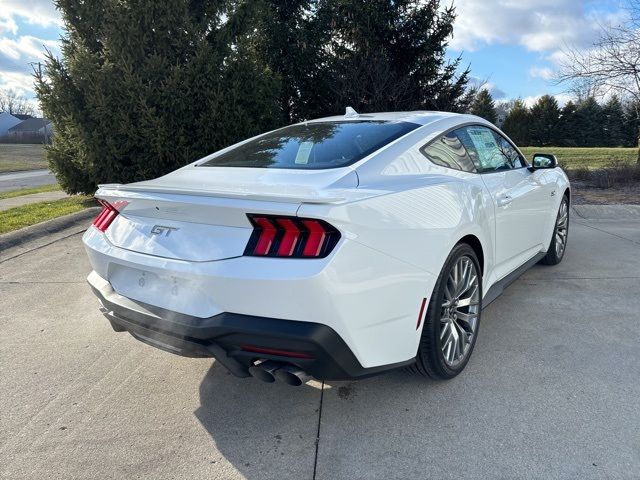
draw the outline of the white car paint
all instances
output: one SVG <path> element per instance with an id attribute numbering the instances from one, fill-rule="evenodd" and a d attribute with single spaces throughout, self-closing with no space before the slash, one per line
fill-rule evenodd
<path id="1" fill-rule="evenodd" d="M 105 234 L 92 226 L 83 238 L 94 271 L 89 282 L 108 282 L 121 296 L 180 313 L 204 318 L 225 312 L 324 324 L 338 332 L 364 368 L 403 362 L 415 357 L 421 333 L 416 321 L 424 298 L 429 298 L 445 261 L 454 246 L 464 237 L 473 236 L 480 242 L 484 259 L 483 290 L 485 294 L 496 282 L 548 248 L 559 204 L 570 183 L 560 168 L 530 172 L 527 168 L 481 174 L 454 170 L 431 163 L 418 149 L 452 128 L 468 124 L 493 126 L 479 117 L 438 112 L 413 112 L 360 115 L 359 119 L 400 120 L 418 123 L 422 126 L 350 166 L 326 170 L 288 170 L 248 168 L 197 167 L 201 163 L 238 145 L 215 153 L 156 180 L 126 185 L 102 185 L 95 196 L 111 203 L 122 199 L 129 202 Z M 242 255 L 253 230 L 246 213 L 285 215 L 323 219 L 338 229 L 343 237 L 328 257 L 316 259 L 261 258 Z M 156 223 L 177 228 L 168 235 L 149 236 L 149 231 Z M 345 121 L 345 116 L 313 121 Z"/>

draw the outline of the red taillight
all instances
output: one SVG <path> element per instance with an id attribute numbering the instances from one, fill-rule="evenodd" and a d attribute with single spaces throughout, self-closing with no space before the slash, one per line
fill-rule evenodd
<path id="1" fill-rule="evenodd" d="M 258 239 L 254 251 L 254 255 L 267 255 L 272 247 L 275 238 L 278 232 L 276 228 L 268 218 L 256 218 L 255 220 L 257 225 L 260 230 L 261 234 Z"/>
<path id="2" fill-rule="evenodd" d="M 116 201 L 113 205 L 103 200 L 97 200 L 102 205 L 103 209 L 93 221 L 93 225 L 98 229 L 103 232 L 105 232 L 118 215 L 120 210 L 121 210 L 129 203 L 126 201 Z"/>
<path id="3" fill-rule="evenodd" d="M 286 257 L 291 258 L 322 258 L 327 256 L 332 250 L 340 239 L 340 233 L 333 227 L 324 221 L 316 219 L 306 219 L 294 217 L 285 217 L 265 215 L 249 214 L 249 219 L 254 227 L 254 231 L 245 250 L 245 255 L 254 256 Z"/>
<path id="4" fill-rule="evenodd" d="M 278 225 L 284 228 L 284 234 L 280 242 L 277 253 L 278 256 L 291 256 L 293 253 L 301 235 L 301 231 L 296 225 L 294 221 L 290 219 L 277 219 Z"/>
<path id="5" fill-rule="evenodd" d="M 317 257 L 321 250 L 325 240 L 327 232 L 321 223 L 316 220 L 303 220 L 302 223 L 309 230 L 309 235 L 305 244 L 302 255 L 306 257 Z"/>

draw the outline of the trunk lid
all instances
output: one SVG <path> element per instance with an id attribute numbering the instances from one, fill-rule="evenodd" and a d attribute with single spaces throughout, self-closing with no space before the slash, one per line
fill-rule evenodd
<path id="1" fill-rule="evenodd" d="M 301 203 L 329 203 L 343 201 L 348 190 L 357 187 L 357 177 L 354 171 L 347 169 L 311 171 L 235 168 L 201 167 L 189 166 L 155 180 L 124 185 L 102 185 L 95 196 L 112 204 L 118 201 L 128 201 L 106 232 L 107 239 L 115 246 L 135 252 L 166 258 L 196 262 L 213 261 L 242 256 L 253 230 L 246 214 L 255 213 L 295 216 Z"/>

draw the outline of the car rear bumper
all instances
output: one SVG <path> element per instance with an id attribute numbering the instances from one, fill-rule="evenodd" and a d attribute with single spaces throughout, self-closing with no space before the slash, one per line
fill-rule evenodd
<path id="1" fill-rule="evenodd" d="M 106 235 L 92 227 L 85 234 L 83 239 L 92 268 L 121 297 L 159 309 L 169 318 L 192 318 L 194 323 L 232 313 L 244 317 L 278 319 L 326 326 L 340 337 L 361 366 L 367 369 L 409 361 L 416 356 L 421 331 L 415 325 L 423 298 L 432 291 L 436 278 L 424 271 L 349 239 L 347 233 L 332 255 L 322 259 L 285 259 L 242 256 L 210 262 L 196 262 L 160 257 L 116 247 L 109 242 Z"/>
<path id="2" fill-rule="evenodd" d="M 192 357 L 214 357 L 235 375 L 241 377 L 249 376 L 248 369 L 257 359 L 269 359 L 296 365 L 317 379 L 326 380 L 344 380 L 364 377 L 411 364 L 414 360 L 366 368 L 362 366 L 344 340 L 329 326 L 313 322 L 286 320 L 230 313 L 223 313 L 207 318 L 194 317 L 129 299 L 117 293 L 108 282 L 94 271 L 88 276 L 88 282 L 103 306 L 101 310 L 115 331 L 126 331 L 142 342 L 175 354 Z M 295 357 L 288 354 L 278 355 L 262 352 L 266 349 L 299 354 Z"/>

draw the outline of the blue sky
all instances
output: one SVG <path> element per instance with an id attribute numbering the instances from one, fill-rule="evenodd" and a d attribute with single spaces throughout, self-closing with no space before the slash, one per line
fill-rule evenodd
<path id="1" fill-rule="evenodd" d="M 578 1 L 574 0 L 454 0 L 458 15 L 448 53 L 450 59 L 462 55 L 462 65 L 470 65 L 473 77 L 478 81 L 485 82 L 496 98 L 505 100 L 520 97 L 531 103 L 537 97 L 546 93 L 555 94 L 561 103 L 568 98 L 563 86 L 554 86 L 550 79 L 562 58 L 562 51 L 569 47 L 588 48 L 597 36 L 599 25 L 607 23 L 619 24 L 625 21 L 625 0 Z M 47 0 L 0 0 L 0 88 L 10 88 L 32 99 L 33 95 L 30 63 L 42 61 L 45 47 L 59 54 L 58 41 L 63 32 L 60 18 L 52 2 Z"/>
<path id="2" fill-rule="evenodd" d="M 558 86 L 552 81 L 552 77 L 567 48 L 589 48 L 597 37 L 601 24 L 619 25 L 625 22 L 627 2 L 618 0 L 582 1 L 568 0 L 456 0 L 455 4 L 458 16 L 448 54 L 451 58 L 462 54 L 463 64 L 470 64 L 472 74 L 476 79 L 487 83 L 495 98 L 508 99 L 521 97 L 530 103 L 541 94 L 548 93 L 555 94 L 561 103 L 567 100 L 566 86 Z"/>

